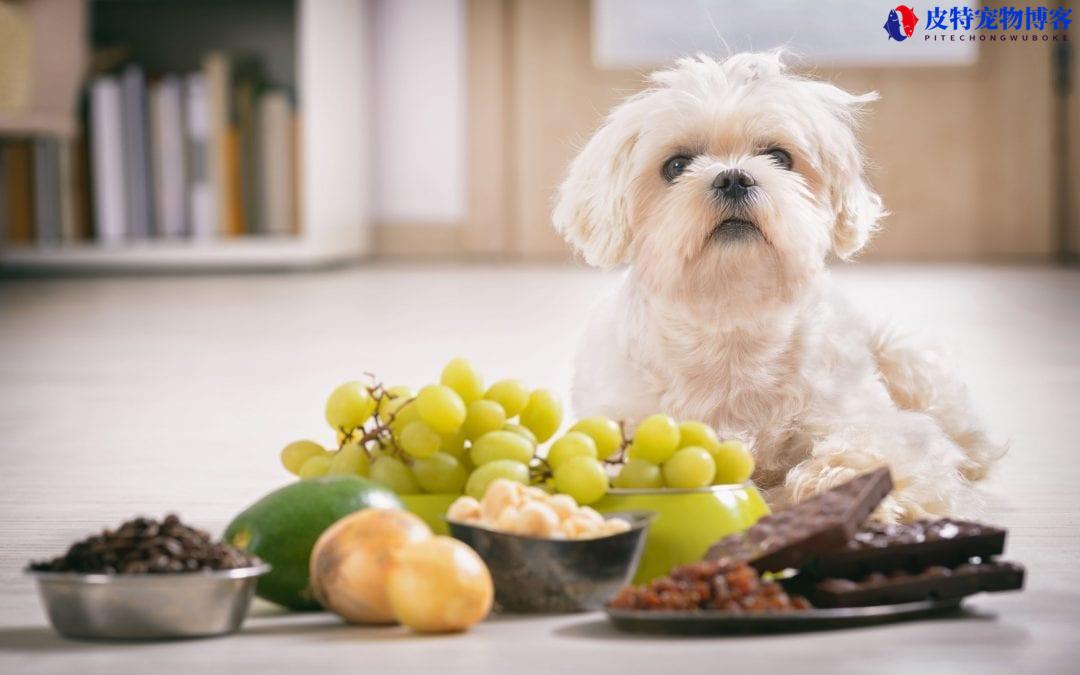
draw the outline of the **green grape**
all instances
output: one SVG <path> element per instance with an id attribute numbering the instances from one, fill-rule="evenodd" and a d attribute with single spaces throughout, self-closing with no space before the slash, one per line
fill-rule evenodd
<path id="1" fill-rule="evenodd" d="M 411 456 L 417 458 L 429 457 L 440 449 L 442 440 L 441 436 L 424 422 L 417 420 L 409 423 L 401 432 L 399 442 L 402 449 Z"/>
<path id="2" fill-rule="evenodd" d="M 526 464 L 532 459 L 535 447 L 522 436 L 509 431 L 500 430 L 487 433 L 473 442 L 470 454 L 471 461 L 478 467 L 497 460 L 511 460 Z"/>
<path id="3" fill-rule="evenodd" d="M 596 445 L 599 458 L 609 459 L 618 453 L 623 443 L 622 431 L 618 423 L 606 417 L 596 416 L 580 420 L 571 427 L 570 431 L 581 432 L 591 437 Z"/>
<path id="4" fill-rule="evenodd" d="M 420 420 L 419 408 L 414 398 L 410 401 L 407 401 L 403 404 L 394 412 L 393 421 L 389 423 L 389 427 L 393 435 L 398 438 L 403 430 L 409 423 Z"/>
<path id="5" fill-rule="evenodd" d="M 455 391 L 466 404 L 481 398 L 484 392 L 483 379 L 468 360 L 458 357 L 447 363 L 441 374 L 440 383 Z"/>
<path id="6" fill-rule="evenodd" d="M 552 392 L 542 389 L 537 389 L 530 394 L 527 404 L 520 414 L 520 423 L 534 433 L 539 442 L 544 442 L 551 438 L 561 425 L 562 419 L 562 406 L 560 400 Z"/>
<path id="7" fill-rule="evenodd" d="M 422 491 L 411 469 L 399 459 L 389 456 L 382 456 L 371 464 L 370 479 L 374 482 L 378 483 L 400 495 L 418 494 Z"/>
<path id="8" fill-rule="evenodd" d="M 628 458 L 643 459 L 656 464 L 662 464 L 675 452 L 679 444 L 679 429 L 675 422 L 669 415 L 657 414 L 644 419 L 636 429 L 633 440 L 628 451 Z"/>
<path id="9" fill-rule="evenodd" d="M 468 453 L 468 448 L 466 444 L 466 439 L 464 430 L 460 430 L 454 433 L 441 435 L 441 442 L 440 451 L 448 454 L 458 459 L 459 461 L 466 457 Z"/>
<path id="10" fill-rule="evenodd" d="M 468 475 L 461 463 L 454 457 L 443 452 L 437 452 L 429 457 L 416 460 L 413 465 L 412 469 L 417 482 L 425 492 L 435 494 L 460 494 L 464 488 Z"/>
<path id="11" fill-rule="evenodd" d="M 527 428 L 519 424 L 513 423 L 508 423 L 503 426 L 503 430 L 518 434 L 525 438 L 535 447 L 539 444 L 534 433 Z"/>
<path id="12" fill-rule="evenodd" d="M 427 385 L 420 390 L 415 401 L 420 418 L 439 433 L 451 433 L 457 431 L 463 424 L 466 414 L 465 404 L 461 397 L 452 389 L 444 385 Z"/>
<path id="13" fill-rule="evenodd" d="M 484 399 L 493 401 L 499 404 L 504 410 L 507 418 L 512 418 L 520 414 L 528 402 L 529 393 L 523 383 L 516 379 L 499 380 L 490 386 L 484 395 Z"/>
<path id="14" fill-rule="evenodd" d="M 348 431 L 362 426 L 374 413 L 376 406 L 376 402 L 364 383 L 357 381 L 353 381 L 342 384 L 333 390 L 327 400 L 325 408 L 325 417 L 332 429 Z"/>
<path id="15" fill-rule="evenodd" d="M 465 433 L 466 439 L 475 440 L 486 433 L 501 429 L 506 424 L 506 415 L 502 407 L 497 402 L 486 400 L 477 400 L 468 404 L 466 417 L 462 427 Z"/>
<path id="16" fill-rule="evenodd" d="M 306 460 L 297 475 L 302 479 L 307 479 L 321 477 L 326 475 L 331 464 L 333 456 L 332 453 L 326 452 L 323 454 L 315 455 Z"/>
<path id="17" fill-rule="evenodd" d="M 298 475 L 303 465 L 309 458 L 327 452 L 319 443 L 308 440 L 299 440 L 291 443 L 284 447 L 279 455 L 282 463 L 289 472 Z"/>
<path id="18" fill-rule="evenodd" d="M 581 505 L 591 504 L 599 500 L 608 492 L 608 478 L 603 466 L 598 460 L 584 456 L 570 457 L 554 471 L 554 484 L 557 492 L 571 496 Z"/>
<path id="19" fill-rule="evenodd" d="M 432 457 L 443 444 L 443 437 L 422 421 L 418 420 L 414 422 L 409 422 L 402 431 L 400 440 L 396 442 L 412 457 Z"/>
<path id="20" fill-rule="evenodd" d="M 701 422 L 695 421 L 686 421 L 679 424 L 680 439 L 679 448 L 693 446 L 705 448 L 711 453 L 720 445 L 716 432 L 713 428 Z"/>
<path id="21" fill-rule="evenodd" d="M 735 484 L 744 482 L 750 479 L 755 467 L 755 463 L 753 457 L 744 444 L 737 440 L 729 440 L 719 444 L 718 448 L 710 453 L 714 459 L 716 467 L 715 484 Z"/>
<path id="22" fill-rule="evenodd" d="M 465 486 L 465 494 L 473 497 L 478 500 L 482 499 L 490 483 L 500 478 L 511 480 L 527 486 L 529 482 L 529 468 L 523 463 L 507 459 L 502 459 L 490 462 L 476 468 L 469 477 Z"/>
<path id="23" fill-rule="evenodd" d="M 598 457 L 597 445 L 591 437 L 581 432 L 571 431 L 554 442 L 548 449 L 546 460 L 552 469 L 556 469 L 564 462 L 573 457 L 583 456 L 594 459 Z"/>
<path id="24" fill-rule="evenodd" d="M 390 418 L 395 412 L 416 395 L 412 389 L 403 385 L 399 385 L 387 389 L 379 400 L 377 406 L 377 413 L 380 419 L 384 422 Z"/>
<path id="25" fill-rule="evenodd" d="M 712 456 L 706 449 L 696 446 L 690 446 L 677 450 L 662 466 L 663 477 L 666 486 L 672 488 L 700 488 L 710 485 L 713 481 L 716 471 L 716 465 Z"/>
<path id="26" fill-rule="evenodd" d="M 653 463 L 639 459 L 630 459 L 622 467 L 612 482 L 615 488 L 630 489 L 653 489 L 662 488 L 664 484 L 661 468 Z"/>
<path id="27" fill-rule="evenodd" d="M 348 443 L 335 453 L 326 475 L 358 475 L 366 477 L 370 474 L 369 458 L 363 447 L 356 443 Z"/>

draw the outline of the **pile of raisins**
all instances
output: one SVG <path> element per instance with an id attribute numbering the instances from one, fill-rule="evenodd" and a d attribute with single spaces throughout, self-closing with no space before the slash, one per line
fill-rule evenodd
<path id="1" fill-rule="evenodd" d="M 757 571 L 745 563 L 733 563 L 729 558 L 712 561 L 701 561 L 676 568 L 667 576 L 656 579 L 644 586 L 623 588 L 610 603 L 610 607 L 622 609 L 661 610 L 719 610 L 741 613 L 783 612 L 810 609 L 810 604 L 802 596 L 789 596 L 777 582 L 761 579 Z"/>

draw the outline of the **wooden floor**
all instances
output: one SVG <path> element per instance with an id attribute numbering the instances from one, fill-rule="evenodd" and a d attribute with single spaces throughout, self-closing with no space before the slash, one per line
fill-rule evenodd
<path id="1" fill-rule="evenodd" d="M 450 355 L 469 355 L 490 377 L 513 376 L 566 392 L 574 343 L 596 295 L 616 279 L 580 269 L 512 267 L 383 267 L 297 275 L 0 281 L 0 673 L 63 672 L 347 672 L 546 673 L 556 669 L 588 673 L 676 672 L 921 672 L 1076 672 L 1080 645 L 1080 272 L 1033 268 L 862 266 L 837 271 L 837 280 L 858 303 L 925 330 L 950 348 L 988 422 L 1013 448 L 988 486 L 988 519 L 1010 527 L 1008 557 L 1024 563 L 1029 572 L 1026 592 L 970 599 L 968 616 L 879 628 L 781 636 L 710 639 L 648 639 L 617 634 L 597 615 L 492 619 L 463 636 L 415 638 L 400 630 L 347 628 L 325 613 L 286 617 L 261 604 L 240 635 L 216 640 L 132 645 L 64 641 L 49 630 L 30 581 L 20 573 L 27 560 L 59 553 L 72 540 L 136 514 L 160 515 L 173 509 L 190 521 L 218 531 L 240 508 L 287 480 L 275 456 L 288 440 L 311 436 L 329 440 L 321 419 L 322 398 L 334 384 L 372 370 L 391 384 L 429 382 Z"/>

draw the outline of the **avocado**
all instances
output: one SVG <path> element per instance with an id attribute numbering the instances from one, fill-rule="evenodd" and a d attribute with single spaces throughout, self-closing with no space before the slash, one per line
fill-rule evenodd
<path id="1" fill-rule="evenodd" d="M 301 480 L 269 493 L 236 516 L 226 529 L 223 539 L 229 544 L 257 556 L 272 566 L 272 570 L 259 579 L 255 594 L 262 598 L 294 610 L 320 609 L 309 588 L 309 557 L 316 541 L 325 529 L 347 514 L 367 508 L 403 508 L 402 503 L 391 491 L 361 477 L 349 475 L 340 475 Z"/>

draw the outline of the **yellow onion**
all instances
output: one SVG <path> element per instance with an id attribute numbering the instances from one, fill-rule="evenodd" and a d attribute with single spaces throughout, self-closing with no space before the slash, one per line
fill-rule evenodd
<path id="1" fill-rule="evenodd" d="M 418 632 L 454 632 L 464 630 L 484 619 L 490 611 L 493 603 L 493 586 L 490 574 L 482 559 L 467 545 L 450 537 L 436 536 L 429 539 L 412 543 L 400 549 L 387 577 L 387 593 L 394 614 L 401 623 Z"/>
<path id="2" fill-rule="evenodd" d="M 313 594 L 323 607 L 337 614 L 350 623 L 395 623 L 395 618 L 386 593 L 386 579 L 396 553 L 407 545 L 432 538 L 432 531 L 419 517 L 404 511 L 388 509 L 366 509 L 346 516 L 327 529 L 316 542 L 310 560 L 310 575 Z"/>

